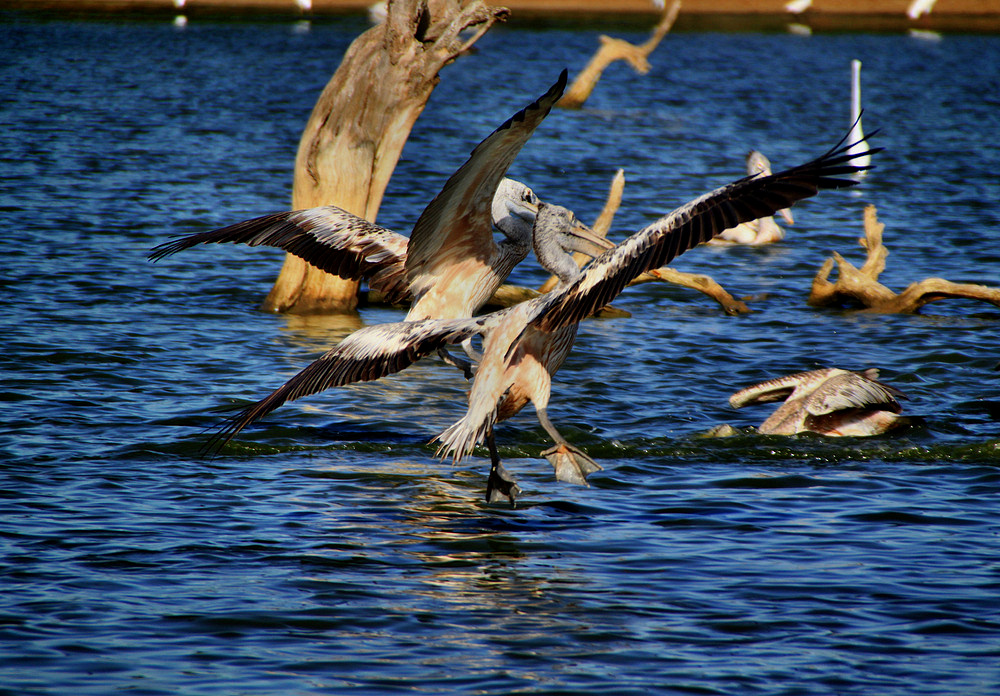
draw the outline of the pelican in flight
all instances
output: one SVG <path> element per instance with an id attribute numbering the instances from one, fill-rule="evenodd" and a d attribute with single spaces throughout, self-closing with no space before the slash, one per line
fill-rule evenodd
<path id="1" fill-rule="evenodd" d="M 572 261 L 571 248 L 586 246 L 572 241 L 583 228 L 566 209 L 541 203 L 534 225 L 534 246 L 561 281 L 555 290 L 520 305 L 475 318 L 441 320 L 429 319 L 377 325 L 358 330 L 266 397 L 227 420 L 209 442 L 209 447 L 221 447 L 246 427 L 288 401 L 354 382 L 374 380 L 398 372 L 425 356 L 478 335 L 483 337 L 483 354 L 473 382 L 466 415 L 438 436 L 442 457 L 451 453 L 456 462 L 470 454 L 475 446 L 487 438 L 491 456 L 491 469 L 487 487 L 487 501 L 508 498 L 513 505 L 518 489 L 501 464 L 492 436 L 493 425 L 533 402 L 544 427 L 552 372 L 562 364 L 580 322 L 612 301 L 635 278 L 739 223 L 770 215 L 824 189 L 846 188 L 858 183 L 848 176 L 859 170 L 845 146 L 846 137 L 823 155 L 802 165 L 766 176 L 747 176 L 685 204 L 595 258 L 582 270 Z M 571 450 L 554 452 L 557 479 L 582 482 L 599 466 Z M 557 448 L 566 441 L 557 437 Z"/>
<path id="2" fill-rule="evenodd" d="M 902 409 L 897 399 L 906 397 L 902 392 L 878 380 L 878 370 L 873 368 L 858 373 L 833 367 L 779 377 L 744 388 L 731 396 L 729 402 L 735 409 L 750 405 L 784 400 L 784 403 L 757 429 L 764 434 L 789 435 L 804 432 L 812 432 L 830 436 L 869 436 L 881 434 L 908 423 L 910 419 L 899 415 Z"/>
<path id="3" fill-rule="evenodd" d="M 726 230 L 707 243 L 711 245 L 739 244 L 750 245 L 762 245 L 782 240 L 784 236 L 784 231 L 774 220 L 773 216 L 766 216 L 755 220 L 746 222 Z M 771 174 L 771 165 L 767 157 L 757 150 L 751 150 L 746 157 L 747 174 L 751 176 L 766 176 Z M 790 226 L 795 223 L 790 209 L 786 208 L 778 212 Z"/>
<path id="4" fill-rule="evenodd" d="M 349 278 L 368 280 L 369 287 L 383 292 L 390 303 L 413 299 L 405 321 L 470 317 L 496 292 L 515 266 L 529 255 L 533 224 L 539 201 L 528 186 L 504 176 L 515 157 L 564 91 L 568 74 L 564 71 L 546 93 L 507 120 L 476 147 L 467 161 L 452 175 L 417 220 L 409 238 L 333 206 L 269 214 L 215 230 L 187 236 L 156 246 L 149 257 L 153 261 L 200 244 L 232 242 L 281 248 L 330 273 Z M 471 363 L 441 350 L 442 357 L 471 375 Z M 494 226 L 506 237 L 497 244 L 492 235 Z M 464 347 L 470 358 L 478 357 L 467 342 Z"/>

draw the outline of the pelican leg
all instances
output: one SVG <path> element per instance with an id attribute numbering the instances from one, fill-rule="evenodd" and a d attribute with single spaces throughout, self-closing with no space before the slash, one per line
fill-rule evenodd
<path id="1" fill-rule="evenodd" d="M 474 375 L 474 366 L 472 362 L 466 358 L 457 356 L 449 352 L 444 348 L 439 348 L 438 353 L 444 362 L 462 370 L 466 379 L 472 379 Z"/>
<path id="2" fill-rule="evenodd" d="M 546 408 L 536 408 L 537 416 L 540 423 L 557 444 L 553 447 L 546 450 L 541 453 L 554 467 L 557 480 L 587 486 L 586 477 L 593 472 L 602 470 L 601 466 L 579 449 L 567 442 L 554 426 L 548 418 Z"/>
<path id="3" fill-rule="evenodd" d="M 491 468 L 487 484 L 486 499 L 488 503 L 502 502 L 506 498 L 510 503 L 512 507 L 516 506 L 516 497 L 521 491 L 512 477 L 503 466 L 500 460 L 495 441 L 493 430 L 491 426 L 486 437 L 491 459 Z"/>
<path id="4" fill-rule="evenodd" d="M 472 343 L 472 338 L 470 337 L 465 340 L 460 344 L 466 354 L 472 362 L 477 364 L 481 361 L 483 356 L 482 353 L 475 349 Z"/>

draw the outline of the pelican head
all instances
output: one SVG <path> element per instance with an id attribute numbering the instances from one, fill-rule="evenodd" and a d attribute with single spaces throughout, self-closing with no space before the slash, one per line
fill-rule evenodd
<path id="1" fill-rule="evenodd" d="M 492 203 L 492 217 L 494 226 L 506 235 L 510 240 L 530 245 L 531 233 L 538 210 L 540 201 L 531 189 L 522 183 L 510 178 L 503 178 L 496 191 Z"/>
<path id="2" fill-rule="evenodd" d="M 591 257 L 595 257 L 615 246 L 580 222 L 572 211 L 564 207 L 552 204 L 540 203 L 533 230 L 533 247 L 540 264 L 565 282 L 569 282 L 581 272 L 572 256 L 572 252 L 579 252 Z"/>

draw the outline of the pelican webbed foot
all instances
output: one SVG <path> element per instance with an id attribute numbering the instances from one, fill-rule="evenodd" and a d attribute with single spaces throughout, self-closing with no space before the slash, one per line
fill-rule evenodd
<path id="1" fill-rule="evenodd" d="M 562 442 L 542 452 L 542 454 L 554 467 L 557 480 L 570 483 L 587 486 L 586 476 L 603 469 L 595 461 L 576 447 L 566 442 Z"/>
<path id="2" fill-rule="evenodd" d="M 487 483 L 487 489 L 485 498 L 488 503 L 500 503 L 507 499 L 512 507 L 516 507 L 516 497 L 522 492 L 513 478 L 507 471 L 499 461 L 496 465 L 492 466 Z"/>
<path id="3" fill-rule="evenodd" d="M 516 497 L 522 492 L 513 477 L 503 466 L 498 454 L 492 429 L 488 433 L 486 438 L 491 457 L 491 468 L 487 483 L 487 487 L 485 499 L 487 503 L 499 503 L 507 499 L 512 507 L 516 507 Z"/>
<path id="4" fill-rule="evenodd" d="M 536 407 L 536 412 L 539 422 L 557 444 L 541 453 L 554 467 L 557 480 L 570 483 L 587 486 L 586 477 L 592 473 L 602 470 L 600 466 L 580 449 L 570 444 L 553 425 L 547 415 L 547 409 Z"/>

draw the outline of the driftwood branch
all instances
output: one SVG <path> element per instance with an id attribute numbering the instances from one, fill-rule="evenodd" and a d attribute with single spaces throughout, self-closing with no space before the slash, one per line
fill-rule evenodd
<path id="1" fill-rule="evenodd" d="M 882 240 L 885 224 L 878 222 L 875 205 L 868 205 L 864 212 L 865 237 L 858 241 L 867 252 L 866 260 L 860 269 L 847 262 L 840 254 L 836 253 L 825 261 L 814 278 L 808 301 L 809 305 L 817 307 L 857 307 L 871 312 L 888 313 L 914 313 L 930 302 L 953 298 L 963 298 L 985 301 L 1000 307 L 1000 289 L 974 284 L 959 284 L 939 278 L 929 278 L 912 284 L 898 294 L 878 282 L 878 277 L 885 268 L 888 251 Z M 836 283 L 827 279 L 836 264 L 838 271 Z"/>
<path id="2" fill-rule="evenodd" d="M 728 315 L 735 315 L 749 313 L 750 309 L 745 302 L 735 298 L 712 278 L 707 275 L 686 273 L 665 266 L 640 275 L 630 285 L 635 285 L 648 282 L 660 281 L 700 291 L 715 300 L 724 310 Z"/>
<path id="3" fill-rule="evenodd" d="M 370 220 L 374 220 L 389 180 L 412 127 L 438 82 L 438 71 L 460 55 L 494 23 L 507 18 L 507 9 L 489 7 L 479 0 L 467 4 L 459 0 L 395 0 L 389 4 L 386 21 L 364 32 L 349 46 L 340 65 L 318 99 L 301 138 L 295 164 L 292 207 L 298 209 L 332 204 Z M 356 306 L 358 282 L 325 273 L 290 254 L 263 306 L 267 310 L 304 313 L 352 310 Z M 461 36 L 466 29 L 474 29 L 470 38 Z"/>
<path id="4" fill-rule="evenodd" d="M 618 60 L 626 60 L 639 74 L 646 74 L 651 68 L 648 57 L 671 28 L 680 10 L 681 0 L 674 0 L 664 11 L 659 22 L 654 28 L 649 39 L 640 45 L 633 45 L 623 40 L 603 35 L 599 37 L 601 44 L 598 50 L 585 67 L 576 77 L 571 85 L 557 105 L 569 109 L 580 108 L 592 92 L 607 66 Z"/>

